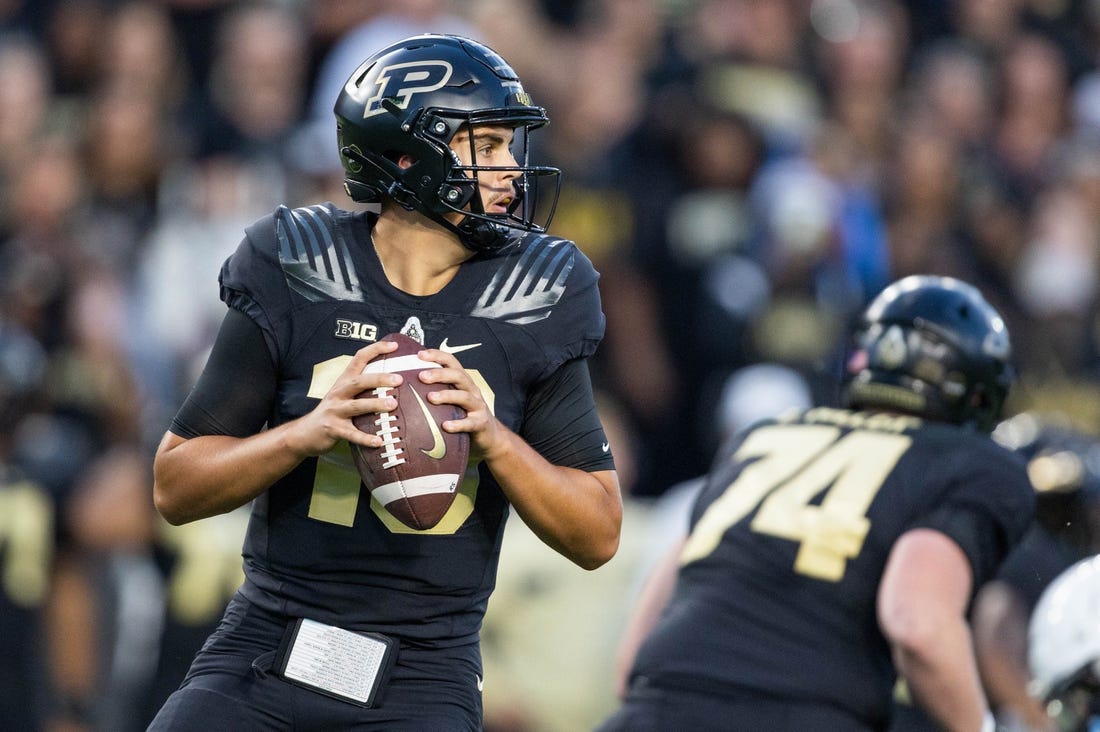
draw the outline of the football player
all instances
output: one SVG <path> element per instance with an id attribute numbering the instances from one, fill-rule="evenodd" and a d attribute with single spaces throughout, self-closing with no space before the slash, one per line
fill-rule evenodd
<path id="1" fill-rule="evenodd" d="M 864 731 L 885 729 L 889 722 L 893 686 L 899 676 L 917 700 L 945 730 L 992 730 L 993 721 L 978 676 L 966 612 L 975 589 L 988 580 L 1028 525 L 1035 501 L 1021 458 L 989 439 L 1012 381 L 1009 335 L 1001 318 L 974 287 L 951 278 L 912 275 L 889 286 L 867 307 L 848 362 L 845 409 L 819 407 L 764 422 L 736 435 L 721 449 L 691 514 L 689 534 L 651 578 L 623 644 L 641 643 L 629 667 L 624 705 L 601 726 L 602 732 L 691 729 Z"/>
<path id="2" fill-rule="evenodd" d="M 366 206 L 347 212 L 331 204 L 279 210 L 251 227 L 220 273 L 221 294 L 229 309 L 207 365 L 158 448 L 154 464 L 156 507 L 170 523 L 180 524 L 253 504 L 244 550 L 245 582 L 178 689 L 153 721 L 152 729 L 478 729 L 482 722 L 479 628 L 494 581 L 504 522 L 513 509 L 545 543 L 584 569 L 595 569 L 613 556 L 619 542 L 622 502 L 610 448 L 597 414 L 586 362 L 604 334 L 596 270 L 572 242 L 548 235 L 560 170 L 527 164 L 527 134 L 548 122 L 505 60 L 481 43 L 453 36 L 425 35 L 411 38 L 377 52 L 352 73 L 334 105 L 348 196 Z M 418 375 L 436 388 L 432 401 L 460 406 L 467 417 L 442 423 L 442 430 L 469 433 L 472 458 L 449 513 L 432 529 L 413 531 L 396 520 L 363 488 L 348 443 L 376 449 L 382 440 L 355 428 L 352 417 L 394 409 L 393 398 L 363 394 L 399 384 L 398 374 L 363 373 L 367 362 L 395 347 L 381 338 L 395 330 L 423 342 L 422 358 L 439 365 Z"/>
<path id="3" fill-rule="evenodd" d="M 1033 693 L 1045 702 L 1047 714 L 1055 721 L 1058 732 L 1097 732 L 1100 728 L 1100 554 L 1079 561 L 1059 575 L 1041 596 L 1029 625 L 1029 661 Z"/>

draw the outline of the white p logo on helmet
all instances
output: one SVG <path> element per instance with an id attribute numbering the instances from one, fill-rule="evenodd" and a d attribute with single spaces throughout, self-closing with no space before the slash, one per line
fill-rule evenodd
<path id="1" fill-rule="evenodd" d="M 362 98 L 365 90 L 353 81 L 359 78 L 359 74 L 353 75 L 344 89 L 353 98 L 364 103 L 363 119 L 385 111 L 380 102 L 385 98 L 391 99 L 399 108 L 406 109 L 414 94 L 434 91 L 443 87 L 451 77 L 453 70 L 451 64 L 445 61 L 416 61 L 396 64 L 384 67 L 379 72 L 374 81 L 377 90 L 368 98 Z"/>

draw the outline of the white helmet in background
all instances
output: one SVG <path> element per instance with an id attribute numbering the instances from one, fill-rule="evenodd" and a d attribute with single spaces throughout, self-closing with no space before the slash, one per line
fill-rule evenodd
<path id="1" fill-rule="evenodd" d="M 1058 720 L 1058 728 L 1065 732 L 1093 732 L 1100 729 L 1100 554 L 1076 563 L 1059 575 L 1044 591 L 1031 618 L 1029 632 L 1029 662 L 1032 680 L 1032 693 L 1046 703 L 1048 714 Z"/>

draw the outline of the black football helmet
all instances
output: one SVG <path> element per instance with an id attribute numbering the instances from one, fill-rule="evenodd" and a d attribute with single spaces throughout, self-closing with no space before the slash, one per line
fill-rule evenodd
<path id="1" fill-rule="evenodd" d="M 427 34 L 407 38 L 372 55 L 349 77 L 335 104 L 339 150 L 345 173 L 345 191 L 357 202 L 379 202 L 386 195 L 408 210 L 415 210 L 456 233 L 467 247 L 479 251 L 497 251 L 515 239 L 516 231 L 545 232 L 553 215 L 560 187 L 560 169 L 528 165 L 528 132 L 549 123 L 545 109 L 533 105 L 511 66 L 487 46 L 469 39 L 449 35 Z M 514 128 L 513 154 L 518 167 L 463 165 L 449 144 L 459 130 L 475 125 L 500 125 Z M 516 194 L 506 215 L 487 214 L 483 208 L 478 185 L 479 171 L 516 171 Z M 545 190 L 552 180 L 552 199 L 539 201 L 538 190 Z M 444 218 L 447 213 L 462 213 L 465 217 L 456 225 Z M 405 154 L 415 162 L 403 169 L 397 162 Z"/>
<path id="2" fill-rule="evenodd" d="M 1014 377 L 1009 336 L 1002 318 L 974 286 L 950 277 L 911 275 L 891 284 L 868 305 L 855 336 L 855 346 L 848 360 L 846 402 L 854 408 L 884 408 L 977 428 L 987 432 L 995 426 Z"/>

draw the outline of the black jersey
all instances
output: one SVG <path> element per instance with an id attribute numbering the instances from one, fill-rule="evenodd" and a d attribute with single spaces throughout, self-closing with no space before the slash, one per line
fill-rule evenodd
<path id="1" fill-rule="evenodd" d="M 953 426 L 923 422 L 916 418 L 817 408 L 786 420 L 767 422 L 734 438 L 719 454 L 693 512 L 676 593 L 638 655 L 633 672 L 654 684 L 719 693 L 751 692 L 838 706 L 877 726 L 887 718 L 895 676 L 887 642 L 877 625 L 876 592 L 891 547 L 904 532 L 921 526 L 939 530 L 957 542 L 972 564 L 975 588 L 988 579 L 1031 520 L 1034 497 L 1021 459 L 983 435 Z"/>
<path id="2" fill-rule="evenodd" d="M 454 353 L 477 382 L 498 419 L 522 436 L 527 428 L 529 395 L 564 363 L 592 355 L 605 330 L 594 268 L 572 242 L 549 236 L 526 235 L 497 257 L 478 255 L 463 264 L 451 281 L 437 294 L 416 298 L 390 285 L 370 241 L 374 214 L 345 212 L 327 204 L 292 210 L 284 207 L 247 229 L 245 240 L 222 268 L 222 300 L 252 318 L 263 331 L 278 378 L 276 404 L 268 424 L 278 425 L 311 411 L 360 347 L 398 330 L 429 346 Z M 326 455 L 304 461 L 255 500 L 244 549 L 246 598 L 270 610 L 357 630 L 372 630 L 438 646 L 475 641 L 492 586 L 508 506 L 490 471 L 471 463 L 450 512 L 432 530 L 413 531 L 394 519 L 362 486 L 346 442 Z M 606 455 L 606 437 L 590 432 L 576 436 L 586 449 L 571 448 L 574 457 L 592 470 L 591 455 Z M 611 469 L 610 456 L 597 469 Z"/>

